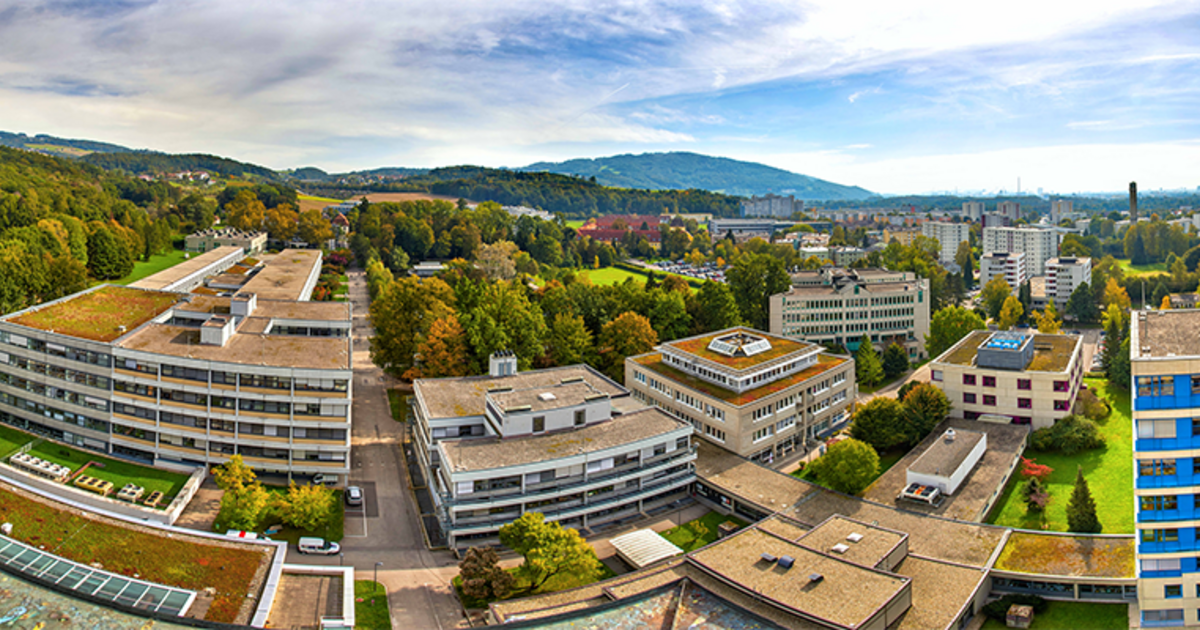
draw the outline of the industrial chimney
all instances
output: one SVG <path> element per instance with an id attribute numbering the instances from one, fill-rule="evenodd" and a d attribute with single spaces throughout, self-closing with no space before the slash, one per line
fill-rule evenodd
<path id="1" fill-rule="evenodd" d="M 1130 218 L 1131 224 L 1137 222 L 1137 186 L 1136 182 L 1130 182 L 1129 187 Z"/>

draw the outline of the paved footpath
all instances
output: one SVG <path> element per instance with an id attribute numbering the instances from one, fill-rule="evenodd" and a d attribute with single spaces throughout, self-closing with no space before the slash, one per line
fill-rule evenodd
<path id="1" fill-rule="evenodd" d="M 372 579 L 377 561 L 383 563 L 378 570 L 379 581 L 387 588 L 394 630 L 444 629 L 467 626 L 464 614 L 450 584 L 457 571 L 456 561 L 450 552 L 426 550 L 418 520 L 418 515 L 401 466 L 400 440 L 403 426 L 391 418 L 386 390 L 389 379 L 370 361 L 368 340 L 373 333 L 368 317 L 369 302 L 364 273 L 360 270 L 349 270 L 349 298 L 353 304 L 354 370 L 351 485 L 364 486 L 367 510 L 347 510 L 342 546 L 344 557 L 303 556 L 304 563 L 337 565 L 340 561 L 356 567 L 356 579 Z"/>

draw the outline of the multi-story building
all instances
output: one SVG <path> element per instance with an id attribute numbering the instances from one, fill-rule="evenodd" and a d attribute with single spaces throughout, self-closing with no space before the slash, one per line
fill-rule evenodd
<path id="1" fill-rule="evenodd" d="M 518 373 L 514 354 L 500 352 L 491 358 L 489 375 L 463 378 L 421 379 L 414 382 L 414 441 L 417 458 L 429 483 L 443 533 L 452 548 L 496 543 L 499 528 L 527 511 L 536 511 L 567 526 L 593 531 L 620 519 L 661 512 L 687 497 L 687 488 L 694 480 L 693 426 L 632 399 L 628 391 L 585 365 Z"/>
<path id="2" fill-rule="evenodd" d="M 1056 257 L 1048 260 L 1046 264 L 1046 293 L 1047 299 L 1054 301 L 1057 309 L 1061 311 L 1074 291 L 1081 285 L 1086 283 L 1090 285 L 1091 281 L 1091 259 L 1087 257 Z"/>
<path id="3" fill-rule="evenodd" d="M 1137 536 L 1137 588 L 1141 627 L 1200 626 L 1200 527 L 1197 520 L 1200 508 L 1200 412 L 1200 311 L 1190 310 L 1134 311 L 1130 333 L 1133 420 L 1136 431 L 1134 440 L 1135 506 Z"/>
<path id="4" fill-rule="evenodd" d="M 970 221 L 977 221 L 981 220 L 985 212 L 985 206 L 984 202 L 976 201 L 963 202 L 962 209 L 962 214 L 964 218 Z"/>
<path id="5" fill-rule="evenodd" d="M 997 207 L 996 212 L 1014 222 L 1020 218 L 1020 206 L 1019 202 L 1011 201 L 1002 201 L 997 203 Z"/>
<path id="6" fill-rule="evenodd" d="M 922 234 L 929 238 L 936 239 L 939 244 L 939 262 L 948 269 L 957 270 L 958 266 L 955 260 L 960 243 L 970 240 L 970 223 L 957 223 L 937 221 L 927 221 L 921 225 Z"/>
<path id="7" fill-rule="evenodd" d="M 252 256 L 262 253 L 266 248 L 268 234 L 264 232 L 250 232 L 239 230 L 235 228 L 211 228 L 188 235 L 185 240 L 186 249 L 190 252 L 207 252 L 219 247 L 238 247 L 243 249 L 247 254 Z"/>
<path id="8" fill-rule="evenodd" d="M 1049 214 L 1050 222 L 1054 225 L 1058 225 L 1065 217 L 1073 212 L 1073 201 L 1060 199 L 1051 201 Z"/>
<path id="9" fill-rule="evenodd" d="M 1004 227 L 983 227 L 983 250 L 985 254 L 996 252 L 1021 253 L 1025 254 L 1027 272 L 1031 276 L 1040 276 L 1045 274 L 1045 265 L 1046 261 L 1057 256 L 1060 237 L 1054 230 L 1032 228 Z"/>
<path id="10" fill-rule="evenodd" d="M 923 235 L 921 229 L 913 227 L 897 228 L 884 227 L 882 234 L 882 242 L 886 245 L 895 242 L 907 246 L 911 246 L 917 236 Z"/>
<path id="11" fill-rule="evenodd" d="M 848 267 L 854 263 L 866 257 L 868 253 L 865 249 L 854 247 L 836 247 L 831 249 L 830 254 L 835 265 L 839 267 Z"/>
<path id="12" fill-rule="evenodd" d="M 348 303 L 304 301 L 308 296 L 297 292 L 288 299 L 270 299 L 246 291 L 227 297 L 105 285 L 0 318 L 0 421 L 79 446 L 151 463 L 218 464 L 239 453 L 250 466 L 262 472 L 290 475 L 348 474 L 351 418 L 351 309 Z M 307 277 L 309 269 L 297 269 L 285 251 L 274 270 L 270 262 L 258 274 Z"/>
<path id="13" fill-rule="evenodd" d="M 769 218 L 713 218 L 709 223 L 709 229 L 712 240 L 716 242 L 730 235 L 738 242 L 758 238 L 769 240 L 774 233 L 792 227 L 794 221 Z"/>
<path id="14" fill-rule="evenodd" d="M 1025 254 L 1019 253 L 993 252 L 980 257 L 980 287 L 986 286 L 993 278 L 1002 277 L 1009 286 L 1010 290 L 1015 291 L 1029 279 L 1025 263 Z"/>
<path id="15" fill-rule="evenodd" d="M 1015 424 L 1031 424 L 1034 430 L 1047 427 L 1071 413 L 1083 378 L 1082 351 L 1082 336 L 1037 334 L 1003 331 L 997 332 L 977 331 L 968 335 L 930 363 L 931 381 L 943 389 L 952 405 L 952 416 L 973 420 L 1009 421 Z"/>
<path id="16" fill-rule="evenodd" d="M 910 272 L 894 272 L 884 269 L 851 269 L 827 268 L 822 270 L 801 272 L 792 275 L 792 289 L 770 297 L 769 326 L 771 333 L 791 339 L 845 347 L 855 352 L 863 336 L 867 335 L 880 350 L 893 343 L 898 343 L 905 347 L 913 360 L 924 357 L 924 343 L 930 327 L 930 309 L 927 279 L 920 279 Z"/>
<path id="17" fill-rule="evenodd" d="M 853 358 L 826 353 L 822 347 L 740 327 L 661 344 L 654 352 L 625 359 L 625 379 L 634 396 L 694 425 L 699 436 L 756 462 L 770 464 L 808 449 L 808 442 L 829 434 L 847 423 L 850 407 L 857 395 Z"/>
<path id="18" fill-rule="evenodd" d="M 761 197 L 755 196 L 741 202 L 740 210 L 743 217 L 775 217 L 785 219 L 791 218 L 794 213 L 804 211 L 804 201 L 795 199 L 795 195 L 782 196 L 768 194 Z"/>

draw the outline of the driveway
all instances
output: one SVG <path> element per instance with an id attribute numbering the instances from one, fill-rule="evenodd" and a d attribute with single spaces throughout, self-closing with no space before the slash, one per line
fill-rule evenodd
<path id="1" fill-rule="evenodd" d="M 426 549 L 417 518 L 417 513 L 400 464 L 400 442 L 402 425 L 391 418 L 386 391 L 389 378 L 370 361 L 368 339 L 373 333 L 367 316 L 369 300 L 363 271 L 351 269 L 348 273 L 350 300 L 353 306 L 354 368 L 351 484 L 364 487 L 366 502 L 365 509 L 347 509 L 342 547 L 344 558 L 319 556 L 292 556 L 288 560 L 308 564 L 338 564 L 342 562 L 356 567 L 356 579 L 372 579 L 376 563 L 382 562 L 377 576 L 388 592 L 393 628 L 398 630 L 435 629 L 466 627 L 466 619 L 449 583 L 457 573 L 457 562 L 449 552 L 434 552 Z"/>

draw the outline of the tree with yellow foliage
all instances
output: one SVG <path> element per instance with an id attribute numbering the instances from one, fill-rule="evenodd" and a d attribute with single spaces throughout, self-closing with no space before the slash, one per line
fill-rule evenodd
<path id="1" fill-rule="evenodd" d="M 1002 330 L 1010 330 L 1020 319 L 1024 312 L 1023 307 L 1017 297 L 1013 295 L 1009 295 L 1005 300 L 1001 309 L 998 320 L 998 327 Z"/>
<path id="2" fill-rule="evenodd" d="M 1113 304 L 1115 304 L 1122 309 L 1129 309 L 1131 305 L 1131 300 L 1126 290 L 1118 284 L 1114 278 L 1109 278 L 1105 286 L 1103 303 L 1107 306 Z"/>
<path id="3" fill-rule="evenodd" d="M 1171 296 L 1167 295 L 1163 297 L 1160 307 L 1160 310 L 1167 310 L 1171 309 L 1171 302 L 1170 297 Z"/>
<path id="4" fill-rule="evenodd" d="M 1045 334 L 1059 334 L 1061 330 L 1062 321 L 1058 318 L 1058 314 L 1053 302 L 1049 302 L 1043 311 L 1039 313 L 1035 312 L 1033 317 L 1036 321 L 1038 332 Z"/>

